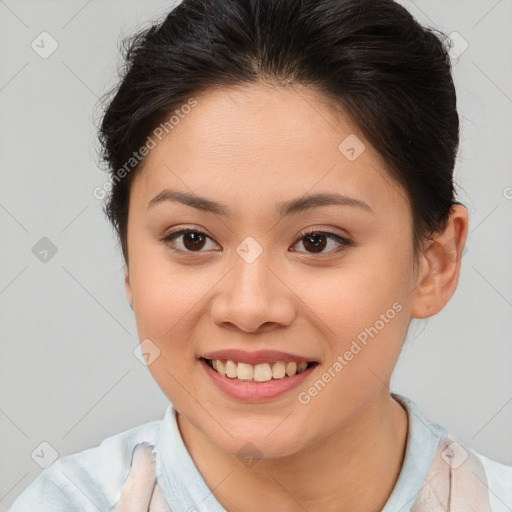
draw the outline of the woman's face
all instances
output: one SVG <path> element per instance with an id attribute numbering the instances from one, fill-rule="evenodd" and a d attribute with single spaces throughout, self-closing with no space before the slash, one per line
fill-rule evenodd
<path id="1" fill-rule="evenodd" d="M 131 187 L 128 227 L 129 270 L 126 283 L 128 297 L 133 306 L 139 337 L 150 354 L 149 371 L 183 418 L 226 452 L 234 454 L 250 441 L 267 458 L 295 453 L 340 429 L 386 390 L 411 318 L 416 276 L 413 269 L 411 213 L 405 192 L 386 174 L 383 161 L 351 120 L 307 90 L 252 86 L 241 89 L 216 89 L 195 97 L 197 103 L 148 154 Z M 234 382 L 211 369 L 202 358 L 227 349 L 245 353 L 215 355 L 221 360 L 230 357 L 262 366 L 228 365 L 243 378 L 269 379 L 269 371 L 276 374 L 270 383 Z M 173 192 L 220 204 L 215 211 L 168 199 Z M 285 360 L 317 363 L 295 377 L 282 376 Z M 306 201 L 318 194 L 351 198 L 343 203 Z M 185 228 L 195 231 L 164 242 L 166 236 Z M 280 351 L 282 355 L 270 353 L 255 355 L 259 351 Z M 294 209 L 285 207 L 299 200 Z"/>

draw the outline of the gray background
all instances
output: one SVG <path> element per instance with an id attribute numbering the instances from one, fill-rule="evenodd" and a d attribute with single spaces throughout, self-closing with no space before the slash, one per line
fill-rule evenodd
<path id="1" fill-rule="evenodd" d="M 134 319 L 124 295 L 121 255 L 111 230 L 91 192 L 107 178 L 97 166 L 95 123 L 98 118 L 98 98 L 115 83 L 119 39 L 170 10 L 170 1 L 40 1 L 0 0 L 0 145 L 1 165 L 0 212 L 2 240 L 0 286 L 0 333 L 3 353 L 0 362 L 0 508 L 5 509 L 42 470 L 33 453 L 67 455 L 99 444 L 106 437 L 162 416 L 168 401 L 133 352 L 138 342 Z M 512 265 L 512 137 L 512 69 L 510 65 L 512 1 L 402 1 L 419 21 L 449 33 L 458 32 L 469 46 L 453 63 L 462 125 L 461 146 L 455 173 L 461 201 L 470 209 L 470 231 L 458 289 L 446 309 L 431 319 L 413 322 L 408 343 L 401 356 L 390 389 L 414 399 L 427 417 L 490 458 L 512 465 Z M 52 55 L 43 59 L 31 46 L 32 41 L 42 46 L 40 34 L 46 30 L 59 45 Z M 44 263 L 31 250 L 45 236 L 57 247 L 56 255 L 49 252 Z M 41 51 L 49 50 L 51 41 L 47 38 Z"/>

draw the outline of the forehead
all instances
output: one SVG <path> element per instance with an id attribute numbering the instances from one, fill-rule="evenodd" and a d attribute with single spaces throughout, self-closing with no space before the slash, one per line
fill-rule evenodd
<path id="1" fill-rule="evenodd" d="M 258 197 L 269 202 L 300 196 L 312 192 L 335 191 L 356 197 L 371 204 L 376 211 L 389 209 L 390 203 L 403 210 L 408 202 L 405 192 L 387 173 L 385 163 L 381 156 L 366 139 L 359 128 L 341 108 L 309 89 L 298 87 L 289 88 L 253 85 L 236 88 L 214 88 L 194 96 L 198 105 L 181 116 L 179 120 L 148 155 L 133 184 L 148 201 L 166 187 L 190 192 L 209 197 L 221 195 L 224 203 L 239 202 L 242 197 Z M 355 149 L 357 158 L 347 158 L 345 151 L 349 145 Z"/>

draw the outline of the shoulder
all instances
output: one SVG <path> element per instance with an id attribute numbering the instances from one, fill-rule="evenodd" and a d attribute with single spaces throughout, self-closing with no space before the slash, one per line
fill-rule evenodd
<path id="1" fill-rule="evenodd" d="M 32 512 L 36 509 L 40 512 L 74 512 L 78 510 L 88 512 L 96 512 L 100 510 L 108 510 L 118 501 L 120 490 L 129 472 L 133 450 L 138 443 L 147 442 L 154 445 L 157 439 L 160 428 L 161 420 L 146 423 L 106 438 L 97 446 L 58 459 L 40 474 L 35 479 L 14 502 L 8 512 Z"/>
<path id="2" fill-rule="evenodd" d="M 410 508 L 403 508 L 412 512 L 425 512 L 429 510 L 448 510 L 470 512 L 512 512 L 512 466 L 491 459 L 480 453 L 469 445 L 450 433 L 442 426 L 429 420 L 412 399 L 393 393 L 394 397 L 406 407 L 409 417 L 409 433 L 406 456 L 404 463 L 402 487 L 398 486 L 396 499 L 390 502 L 395 508 L 389 508 L 390 512 L 403 506 L 408 496 L 415 495 L 416 499 Z"/>
<path id="3" fill-rule="evenodd" d="M 410 512 L 424 512 L 435 503 L 441 503 L 446 510 L 477 512 L 510 512 L 512 503 L 512 467 L 488 458 L 449 434 L 445 433 L 441 438 L 428 475 L 413 507 Z"/>

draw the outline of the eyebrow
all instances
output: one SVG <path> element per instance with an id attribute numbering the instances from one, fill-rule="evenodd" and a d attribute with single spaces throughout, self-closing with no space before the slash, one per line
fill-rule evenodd
<path id="1" fill-rule="evenodd" d="M 359 208 L 369 212 L 374 212 L 368 204 L 361 200 L 337 193 L 319 193 L 317 194 L 304 196 L 293 200 L 280 202 L 276 206 L 276 213 L 282 216 L 293 215 L 313 208 L 331 205 L 348 206 Z M 165 202 L 178 202 L 192 207 L 202 211 L 212 213 L 226 217 L 232 215 L 228 206 L 203 197 L 185 192 L 165 189 L 149 201 L 147 208 L 148 210 L 158 204 Z"/>

